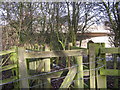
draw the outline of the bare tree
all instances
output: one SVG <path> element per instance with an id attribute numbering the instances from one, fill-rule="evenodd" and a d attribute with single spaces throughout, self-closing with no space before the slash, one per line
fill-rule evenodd
<path id="1" fill-rule="evenodd" d="M 2 3 L 1 9 L 3 10 L 3 16 L 4 20 L 8 23 L 6 25 L 11 27 L 11 30 L 14 30 L 15 33 L 17 38 L 16 39 L 16 40 L 20 46 L 22 43 L 23 45 L 27 43 L 34 44 L 34 43 L 43 44 L 47 43 L 48 44 L 54 49 L 54 47 L 57 47 L 57 49 L 65 49 L 68 47 L 66 47 L 69 42 L 72 42 L 74 46 L 75 45 L 77 38 L 77 33 L 83 33 L 87 32 L 88 28 L 95 23 L 95 20 L 99 20 L 94 18 L 100 13 L 95 12 L 94 14 L 94 10 L 95 4 L 93 3 L 73 2 L 38 2 L 34 3 L 30 2 L 20 2 L 16 3 L 10 2 L 12 3 Z M 83 40 L 83 36 L 81 34 L 81 38 L 79 38 L 80 42 Z"/>
<path id="2" fill-rule="evenodd" d="M 109 27 L 110 32 L 113 34 L 114 34 L 114 36 L 110 36 L 110 42 L 116 47 L 120 46 L 120 2 L 108 2 L 110 1 L 106 2 L 104 0 L 100 6 L 102 7 L 103 10 L 104 8 L 104 13 L 106 14 L 103 14 L 107 16 L 105 17 L 106 19 L 105 24 L 108 28 Z"/>

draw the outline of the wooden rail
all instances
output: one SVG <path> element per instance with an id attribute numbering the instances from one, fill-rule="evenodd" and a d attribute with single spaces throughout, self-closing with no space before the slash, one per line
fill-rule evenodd
<path id="1" fill-rule="evenodd" d="M 5 71 L 10 69 L 17 68 L 17 64 L 13 64 L 11 65 L 3 66 L 0 70 L 0 72 Z"/>
<path id="2" fill-rule="evenodd" d="M 87 55 L 88 53 L 88 51 L 86 50 L 80 49 L 82 50 L 67 50 L 63 51 L 65 50 L 57 51 L 48 51 L 36 52 L 32 51 L 28 52 L 25 53 L 25 57 L 28 58 L 43 58 L 56 57 L 63 57 L 72 56 L 76 56 Z"/>
<path id="3" fill-rule="evenodd" d="M 15 49 L 10 49 L 12 50 L 2 51 L 0 52 L 0 56 L 8 54 L 15 52 L 16 52 Z"/>
<path id="4" fill-rule="evenodd" d="M 100 75 L 105 75 L 116 76 L 120 76 L 120 70 L 112 69 L 101 69 L 100 71 Z"/>
<path id="5" fill-rule="evenodd" d="M 116 47 L 114 48 L 101 48 L 101 53 L 106 53 L 119 54 L 120 52 L 120 48 Z"/>

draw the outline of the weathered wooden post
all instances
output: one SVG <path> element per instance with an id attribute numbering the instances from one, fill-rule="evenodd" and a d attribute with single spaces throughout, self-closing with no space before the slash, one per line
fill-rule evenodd
<path id="1" fill-rule="evenodd" d="M 27 66 L 26 60 L 24 55 L 25 53 L 25 51 L 23 47 L 19 47 L 18 50 L 18 58 L 19 66 L 18 64 L 19 68 L 19 79 L 21 79 L 20 82 L 20 88 L 24 88 L 29 89 L 29 83 L 27 77 L 28 77 Z"/>
<path id="2" fill-rule="evenodd" d="M 50 58 L 46 58 L 45 60 L 44 58 L 44 71 L 46 72 L 50 72 Z M 44 84 L 44 88 L 50 88 L 51 87 L 50 82 L 51 84 L 50 78 L 47 78 L 47 81 L 45 86 Z M 46 45 L 45 47 L 45 51 L 50 51 L 49 47 Z"/>
<path id="3" fill-rule="evenodd" d="M 75 88 L 84 88 L 84 84 L 83 73 L 83 57 L 81 56 L 77 56 L 76 58 L 76 62 L 78 66 L 77 67 L 77 73 L 75 79 L 76 80 L 75 83 Z"/>
<path id="4" fill-rule="evenodd" d="M 102 53 L 101 55 L 101 48 L 105 48 L 105 43 L 96 43 L 98 44 L 94 44 L 96 45 L 96 50 L 95 48 L 96 52 L 96 57 L 97 55 L 98 59 L 103 59 L 101 60 L 100 60 L 96 63 L 98 63 L 97 68 L 99 68 L 100 66 L 101 68 L 99 69 L 101 69 L 101 70 L 105 68 L 106 68 L 106 62 L 105 57 L 105 53 Z M 97 88 L 107 88 L 106 76 L 100 75 L 99 70 L 96 70 L 97 82 Z M 102 66 L 103 65 L 105 65 L 105 67 L 101 67 Z"/>
<path id="5" fill-rule="evenodd" d="M 66 62 L 67 62 L 66 66 L 69 67 L 71 66 L 71 60 L 70 62 L 71 57 L 66 57 Z M 72 43 L 69 43 L 68 46 L 68 50 L 71 50 Z"/>
<path id="6" fill-rule="evenodd" d="M 95 75 L 95 44 L 93 43 L 88 43 L 88 48 L 89 52 L 88 50 L 89 58 L 89 62 L 90 76 L 90 88 L 96 88 Z"/>

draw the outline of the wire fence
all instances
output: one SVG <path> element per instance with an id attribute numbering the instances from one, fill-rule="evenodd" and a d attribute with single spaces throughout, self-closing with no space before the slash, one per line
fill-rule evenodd
<path id="1" fill-rule="evenodd" d="M 0 84 L 0 86 L 2 86 L 6 84 L 12 84 L 10 83 L 20 82 L 18 81 L 29 79 L 41 76 L 47 75 L 58 72 L 71 69 L 79 66 L 77 65 L 75 65 L 70 67 L 64 68 L 50 72 L 39 74 L 31 76 L 26 77 L 21 79 L 14 80 L 10 82 Z M 99 63 L 97 63 L 101 65 L 101 66 L 93 69 L 85 70 L 82 72 L 87 72 L 93 70 L 98 70 L 106 65 Z M 86 63 L 82 63 L 84 66 L 84 64 L 88 64 L 98 62 L 102 60 L 104 60 L 104 58 L 102 58 L 98 60 L 93 62 Z M 46 84 L 49 82 L 44 82 L 44 83 L 36 85 L 35 85 L 29 88 L 33 88 L 44 84 Z M 66 76 L 62 76 L 64 77 L 60 77 L 56 79 L 51 80 L 51 82 L 61 79 L 65 78 Z M 87 78 L 79 78 L 82 79 L 89 79 L 89 77 Z M 80 73 L 80 71 L 76 73 L 76 74 Z M 73 82 L 75 81 L 74 79 Z M 66 75 L 68 76 L 70 75 Z"/>
<path id="2" fill-rule="evenodd" d="M 103 65 L 101 66 L 100 67 L 88 70 L 84 70 L 83 72 L 94 70 L 98 70 L 106 65 Z M 45 83 L 35 85 L 29 88 L 33 88 L 44 84 L 48 84 L 50 82 L 43 82 Z M 62 76 L 62 77 L 52 80 L 51 81 L 51 82 L 61 79 L 65 78 L 66 76 Z M 90 77 L 86 77 L 88 78 L 78 78 L 77 80 L 85 79 L 90 79 Z M 73 74 L 67 74 L 67 76 L 70 76 Z M 75 82 L 76 80 L 72 80 L 74 81 L 70 82 L 71 83 Z M 77 74 L 81 72 L 80 70 L 79 72 L 75 73 Z M 99 74 L 97 77 L 100 76 Z M 89 76 L 89 75 L 88 74 L 88 76 Z M 95 77 L 96 77 L 96 76 L 95 75 Z"/>
<path id="3" fill-rule="evenodd" d="M 75 66 L 68 67 L 53 71 L 39 74 L 31 76 L 26 77 L 19 79 L 14 80 L 9 82 L 0 84 L 0 86 L 3 86 L 4 85 L 13 83 L 18 82 L 22 80 L 31 79 L 37 77 L 43 76 L 55 73 L 62 71 L 67 70 L 78 67 L 80 65 L 73 65 Z M 100 69 L 104 67 L 105 66 L 102 62 L 101 64 L 100 61 L 105 60 L 107 59 L 105 58 L 98 57 L 94 58 L 97 59 L 95 61 L 86 63 L 82 63 L 83 65 L 88 64 L 95 63 L 99 65 L 99 67 L 91 69 L 81 71 L 84 72 L 89 72 L 93 70 L 95 71 Z M 42 83 L 31 86 L 30 87 L 30 88 L 34 88 L 38 86 L 44 85 L 50 83 L 48 81 L 43 83 Z M 51 80 L 51 83 L 58 80 L 63 79 L 66 77 L 66 76 L 64 76 Z M 90 79 L 90 75 L 86 76 L 88 77 L 78 78 L 77 80 L 82 80 L 81 79 L 87 80 L 85 79 Z M 75 82 L 76 80 L 74 80 L 71 82 L 68 83 L 71 84 Z M 67 73 L 67 76 L 72 76 L 71 75 L 73 74 L 69 74 L 69 75 Z M 93 77 L 98 77 L 101 75 L 97 75 L 97 76 L 92 77 L 95 78 Z M 80 70 L 79 72 L 75 73 L 77 74 L 81 72 Z M 44 77 L 43 79 L 45 79 Z"/>

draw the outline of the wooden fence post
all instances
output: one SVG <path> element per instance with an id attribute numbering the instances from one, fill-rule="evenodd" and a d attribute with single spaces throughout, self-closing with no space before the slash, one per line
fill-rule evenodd
<path id="1" fill-rule="evenodd" d="M 88 43 L 88 48 L 89 52 L 88 50 L 89 56 L 89 62 L 90 76 L 90 88 L 96 88 L 95 77 L 95 44 L 93 43 Z"/>
<path id="2" fill-rule="evenodd" d="M 46 58 L 48 59 L 44 59 L 44 71 L 46 72 L 50 72 L 50 58 Z M 46 84 L 45 86 L 44 84 L 44 88 L 50 88 L 51 87 L 50 82 L 51 84 L 50 78 L 47 78 L 47 83 L 45 80 Z M 48 46 L 46 44 L 45 49 L 45 51 L 49 51 L 50 50 Z"/>
<path id="3" fill-rule="evenodd" d="M 77 73 L 75 79 L 76 80 L 75 83 L 75 87 L 78 88 L 84 88 L 84 84 L 83 73 L 83 57 L 81 56 L 79 56 L 76 58 L 76 62 L 78 66 L 77 67 Z"/>
<path id="4" fill-rule="evenodd" d="M 27 77 L 28 77 L 27 66 L 26 60 L 24 55 L 25 51 L 23 47 L 19 47 L 18 50 L 18 58 L 19 66 L 18 64 L 19 68 L 19 78 L 23 80 L 21 80 L 20 81 L 20 88 L 24 88 L 29 89 L 29 83 Z M 25 79 L 23 79 L 23 78 L 24 78 Z"/>
<path id="5" fill-rule="evenodd" d="M 66 57 L 66 64 L 67 62 L 66 67 L 70 67 L 71 65 L 71 59 L 70 61 L 71 57 Z M 71 50 L 72 43 L 69 43 L 68 46 L 68 50 Z"/>
<path id="6" fill-rule="evenodd" d="M 100 43 L 96 44 L 96 56 L 100 58 L 101 59 L 103 59 L 97 62 L 98 63 L 97 68 L 102 67 L 100 66 L 105 65 L 106 68 L 106 65 L 105 54 L 101 54 L 100 52 L 100 48 L 105 48 L 105 44 L 103 43 Z M 107 85 L 106 76 L 104 76 L 100 75 L 99 70 L 96 70 L 97 82 L 97 88 L 107 88 Z M 104 69 L 104 67 L 103 67 L 99 69 Z M 98 54 L 99 54 L 99 55 L 98 56 Z"/>

